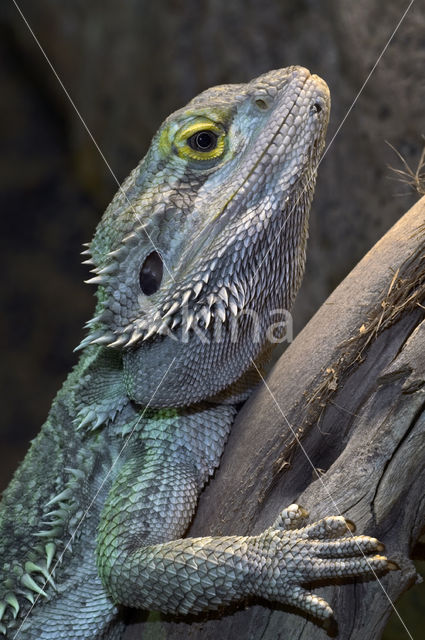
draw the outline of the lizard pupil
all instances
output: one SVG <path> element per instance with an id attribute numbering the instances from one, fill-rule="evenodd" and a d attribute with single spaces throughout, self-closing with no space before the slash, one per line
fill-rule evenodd
<path id="1" fill-rule="evenodd" d="M 208 131 L 200 131 L 193 135 L 188 139 L 188 143 L 191 148 L 196 151 L 203 152 L 208 152 L 216 148 L 218 136 L 214 132 Z"/>
<path id="2" fill-rule="evenodd" d="M 152 251 L 145 259 L 139 273 L 139 281 L 142 292 L 147 296 L 154 294 L 160 287 L 163 275 L 163 263 L 161 257 L 158 252 Z"/>

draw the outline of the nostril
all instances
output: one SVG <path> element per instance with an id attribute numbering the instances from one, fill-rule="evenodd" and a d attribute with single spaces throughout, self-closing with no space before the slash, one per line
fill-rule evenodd
<path id="1" fill-rule="evenodd" d="M 312 107 L 312 111 L 316 113 L 320 113 L 322 110 L 322 105 L 321 107 L 320 103 L 316 102 L 317 103 L 314 103 Z"/>
<path id="2" fill-rule="evenodd" d="M 255 104 L 260 110 L 264 111 L 268 109 L 269 107 L 269 105 L 267 101 L 263 98 L 259 98 L 255 99 Z"/>

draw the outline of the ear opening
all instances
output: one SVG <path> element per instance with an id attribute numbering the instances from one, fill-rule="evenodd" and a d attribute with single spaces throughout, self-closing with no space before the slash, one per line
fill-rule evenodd
<path id="1" fill-rule="evenodd" d="M 163 276 L 163 262 L 160 254 L 156 251 L 152 251 L 145 259 L 140 270 L 139 277 L 139 281 L 141 290 L 147 297 L 157 292 L 161 284 Z"/>

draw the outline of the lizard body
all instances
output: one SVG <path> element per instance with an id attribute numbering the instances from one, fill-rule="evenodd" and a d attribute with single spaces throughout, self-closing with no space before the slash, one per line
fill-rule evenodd
<path id="1" fill-rule="evenodd" d="M 118 614 L 120 605 L 184 614 L 201 612 L 254 596 L 292 604 L 326 622 L 333 616 L 329 604 L 303 588 L 303 583 L 323 578 L 381 573 L 391 568 L 377 539 L 345 536 L 351 524 L 337 516 L 306 525 L 306 512 L 295 504 L 285 509 L 268 529 L 258 536 L 184 538 L 203 486 L 218 465 L 237 408 L 258 381 L 254 368 L 266 360 L 272 347 L 268 331 L 277 309 L 289 309 L 300 283 L 304 266 L 308 216 L 329 114 L 329 93 L 325 82 L 302 67 L 291 67 L 265 74 L 247 84 L 225 85 L 207 90 L 165 120 L 145 157 L 124 183 L 103 216 L 87 253 L 96 273 L 91 281 L 98 286 L 96 316 L 88 323 L 89 333 L 80 345 L 82 356 L 55 399 L 48 417 L 4 495 L 0 510 L 0 634 L 25 640 L 120 639 L 123 629 Z"/>

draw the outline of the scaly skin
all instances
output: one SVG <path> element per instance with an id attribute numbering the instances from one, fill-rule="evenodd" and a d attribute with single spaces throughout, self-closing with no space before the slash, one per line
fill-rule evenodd
<path id="1" fill-rule="evenodd" d="M 276 321 L 275 309 L 289 309 L 298 288 L 304 267 L 308 215 L 329 113 L 329 92 L 324 82 L 300 66 L 264 74 L 250 83 L 212 88 L 169 117 L 159 129 L 145 158 L 127 179 L 102 218 L 87 254 L 94 267 L 98 302 L 79 361 L 53 403 L 48 419 L 5 493 L 0 512 L 0 633 L 23 640 L 110 639 L 122 637 L 117 604 L 183 614 L 214 609 L 250 596 L 292 604 L 326 622 L 332 617 L 328 604 L 303 588 L 304 583 L 323 578 L 368 575 L 391 568 L 377 539 L 346 536 L 350 525 L 342 517 L 329 517 L 308 526 L 303 508 L 291 504 L 261 536 L 184 539 L 202 487 L 217 466 L 235 414 L 235 404 L 247 396 L 257 380 L 253 362 L 261 366 L 271 351 L 267 328 Z"/>

